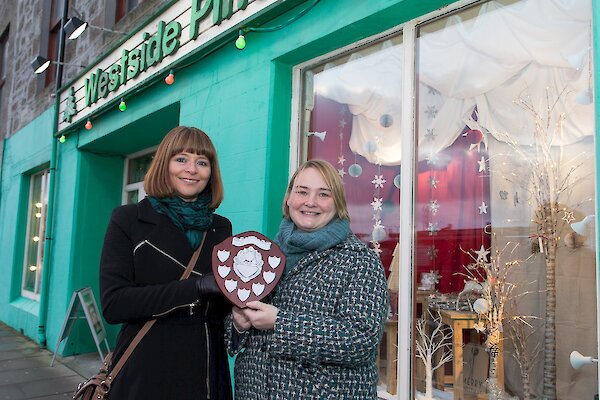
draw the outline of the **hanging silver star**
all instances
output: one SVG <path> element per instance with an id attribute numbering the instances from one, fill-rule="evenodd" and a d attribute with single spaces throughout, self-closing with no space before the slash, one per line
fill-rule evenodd
<path id="1" fill-rule="evenodd" d="M 486 162 L 483 156 L 482 156 L 480 160 L 478 162 L 479 166 L 478 168 L 478 172 L 485 172 L 486 170 Z"/>
<path id="2" fill-rule="evenodd" d="M 479 214 L 487 214 L 487 210 L 488 206 L 484 203 L 486 202 L 482 202 L 480 206 L 478 207 L 479 209 Z"/>
<path id="3" fill-rule="evenodd" d="M 474 251 L 474 253 L 477 254 L 476 264 L 486 263 L 488 259 L 487 257 L 490 252 L 491 251 L 486 250 L 484 246 L 482 244 L 479 251 Z"/>
<path id="4" fill-rule="evenodd" d="M 339 169 L 338 168 L 338 173 L 341 178 L 343 178 L 344 177 L 346 173 L 343 168 Z"/>
<path id="5" fill-rule="evenodd" d="M 346 160 L 344 156 L 342 155 L 338 157 L 338 165 L 339 163 L 342 167 L 343 166 Z"/>
<path id="6" fill-rule="evenodd" d="M 575 220 L 573 211 L 568 211 L 564 210 L 564 214 L 562 218 L 562 219 L 566 221 L 567 224 L 569 224 L 573 221 Z"/>

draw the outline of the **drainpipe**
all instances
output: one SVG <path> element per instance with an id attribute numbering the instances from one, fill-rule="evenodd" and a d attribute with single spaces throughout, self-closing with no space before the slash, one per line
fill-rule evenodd
<path id="1" fill-rule="evenodd" d="M 52 145 L 49 176 L 48 201 L 47 210 L 42 272 L 40 294 L 39 314 L 38 327 L 38 342 L 42 347 L 47 347 L 46 326 L 48 314 L 48 301 L 50 285 L 52 251 L 54 247 L 54 223 L 53 225 L 56 186 L 58 185 L 56 177 L 57 173 L 57 165 L 60 148 L 57 136 L 58 128 L 60 97 L 60 91 L 62 84 L 62 78 L 65 47 L 65 37 L 64 26 L 67 19 L 69 1 L 65 0 L 64 3 L 60 34 L 58 57 L 56 65 L 56 73 L 54 97 L 54 111 L 52 139 Z"/>

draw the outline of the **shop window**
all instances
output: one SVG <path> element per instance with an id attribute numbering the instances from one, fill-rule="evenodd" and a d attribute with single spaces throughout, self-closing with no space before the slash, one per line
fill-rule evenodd
<path id="1" fill-rule="evenodd" d="M 574 399 L 593 398 L 597 393 L 597 371 L 593 369 L 575 371 L 568 361 L 572 350 L 597 355 L 595 240 L 593 230 L 571 225 L 595 213 L 594 107 L 590 95 L 592 81 L 590 1 L 581 1 L 552 6 L 543 0 L 484 2 L 416 27 L 416 122 L 418 163 L 415 214 L 415 298 L 422 299 L 429 312 L 416 320 L 423 327 L 416 335 L 417 344 L 432 339 L 441 346 L 431 365 L 424 365 L 425 351 L 415 361 L 415 384 L 418 391 L 439 397 L 451 389 L 455 399 L 483 396 L 490 398 L 545 398 Z M 447 363 L 439 362 L 444 350 L 452 360 Z M 453 340 L 442 344 L 443 332 Z"/>
<path id="2" fill-rule="evenodd" d="M 402 43 L 402 35 L 396 35 L 341 55 L 304 71 L 304 103 L 303 150 L 302 159 L 324 158 L 336 167 L 344 185 L 351 222 L 352 231 L 379 255 L 387 275 L 396 274 L 392 265 L 398 262 L 397 247 L 399 238 L 400 176 L 400 125 L 401 119 L 400 104 L 401 88 L 394 83 L 393 75 L 401 75 L 401 67 L 398 63 L 397 53 Z M 397 297 L 393 297 L 392 314 L 387 324 L 381 348 L 380 391 L 395 394 L 397 335 Z M 391 281 L 391 290 L 397 290 L 397 286 Z"/>
<path id="3" fill-rule="evenodd" d="M 115 15 L 115 22 L 118 22 L 134 9 L 143 0 L 116 0 Z"/>
<path id="4" fill-rule="evenodd" d="M 22 288 L 22 295 L 32 299 L 38 300 L 41 286 L 42 268 L 43 264 L 47 205 L 48 201 L 48 188 L 49 170 L 45 170 L 30 176 L 27 228 L 25 250 L 25 257 Z"/>
<path id="5" fill-rule="evenodd" d="M 134 204 L 143 199 L 146 195 L 143 185 L 144 177 L 154 156 L 155 149 L 147 149 L 139 153 L 134 154 L 128 157 L 125 162 L 125 174 L 122 204 Z"/>
<path id="6" fill-rule="evenodd" d="M 415 42 L 404 43 L 401 35 L 373 38 L 370 44 L 328 56 L 301 68 L 302 76 L 299 159 L 324 158 L 336 166 L 344 183 L 355 233 L 379 254 L 387 274 L 393 306 L 380 349 L 378 394 L 385 399 L 405 398 L 396 386 L 397 320 L 413 310 L 412 332 L 398 332 L 413 339 L 411 375 L 414 399 L 594 398 L 598 390 L 596 368 L 574 370 L 568 359 L 573 350 L 592 356 L 597 355 L 596 241 L 595 132 L 590 0 L 551 5 L 543 0 L 480 2 L 404 25 L 415 29 Z M 414 226 L 412 255 L 399 265 L 400 208 L 410 208 Z M 412 308 L 397 309 L 398 271 L 411 270 Z M 408 146 L 416 156 L 414 178 L 400 185 L 401 146 Z M 401 132 L 403 101 L 414 101 L 414 138 Z M 404 68 L 415 68 L 415 86 L 403 85 Z M 414 204 L 400 204 L 400 190 L 414 190 Z M 414 60 L 405 60 L 404 54 L 414 54 Z M 405 45 L 416 51 L 404 52 Z"/>

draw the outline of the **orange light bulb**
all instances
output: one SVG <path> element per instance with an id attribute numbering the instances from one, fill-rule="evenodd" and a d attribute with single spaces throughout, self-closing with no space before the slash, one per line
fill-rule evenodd
<path id="1" fill-rule="evenodd" d="M 85 127 L 87 130 L 91 130 L 92 128 L 92 124 L 90 120 L 88 120 L 85 125 Z"/>

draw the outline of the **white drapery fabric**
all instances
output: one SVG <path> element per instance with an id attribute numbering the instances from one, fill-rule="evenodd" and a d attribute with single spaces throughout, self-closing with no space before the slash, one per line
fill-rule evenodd
<path id="1" fill-rule="evenodd" d="M 591 14 L 589 1 L 565 0 L 526 0 L 509 5 L 492 1 L 481 7 L 477 15 L 470 16 L 469 11 L 449 18 L 445 26 L 431 33 L 424 33 L 418 38 L 417 82 L 419 159 L 426 158 L 452 144 L 466 126 L 502 140 L 502 135 L 507 133 L 524 145 L 530 144 L 535 121 L 531 114 L 513 103 L 520 97 L 529 101 L 537 111 L 544 111 L 549 101 L 558 101 L 551 113 L 557 118 L 562 114 L 566 117 L 562 132 L 555 138 L 554 145 L 571 144 L 595 132 L 590 92 L 593 85 L 591 70 Z M 328 69 L 315 76 L 315 90 L 317 94 L 348 105 L 354 117 L 350 148 L 371 162 L 386 165 L 400 164 L 401 138 L 402 73 L 404 58 L 403 44 L 392 46 L 384 43 L 382 50 L 371 55 L 355 59 L 338 67 Z"/>

